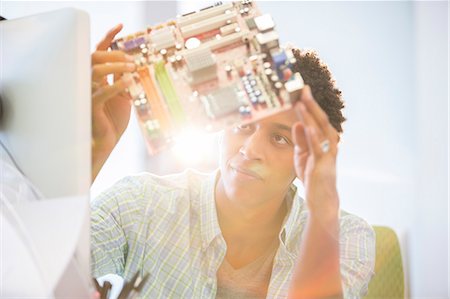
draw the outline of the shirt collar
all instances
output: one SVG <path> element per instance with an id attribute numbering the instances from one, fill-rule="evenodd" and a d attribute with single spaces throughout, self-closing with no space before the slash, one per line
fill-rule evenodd
<path id="1" fill-rule="evenodd" d="M 283 222 L 282 228 L 280 232 L 279 237 L 281 243 L 286 249 L 291 236 L 295 229 L 299 219 L 301 210 L 303 205 L 302 206 L 303 199 L 298 196 L 297 191 L 297 187 L 292 183 L 286 196 L 285 199 L 287 206 L 287 213 Z"/>
<path id="2" fill-rule="evenodd" d="M 207 179 L 202 182 L 200 190 L 200 224 L 202 243 L 202 248 L 204 251 L 215 238 L 217 236 L 221 234 L 221 231 L 219 226 L 215 201 L 215 186 L 218 178 L 220 174 L 219 170 L 215 170 Z"/>
<path id="3" fill-rule="evenodd" d="M 200 190 L 200 221 L 202 244 L 202 249 L 205 250 L 216 237 L 222 234 L 218 222 L 217 211 L 215 201 L 215 187 L 221 171 L 218 169 L 210 174 L 208 178 L 202 182 Z M 291 184 L 285 198 L 288 212 L 284 219 L 282 227 L 279 236 L 282 245 L 286 248 L 293 232 L 301 212 L 303 199 L 297 195 L 297 187 L 293 184 Z"/>

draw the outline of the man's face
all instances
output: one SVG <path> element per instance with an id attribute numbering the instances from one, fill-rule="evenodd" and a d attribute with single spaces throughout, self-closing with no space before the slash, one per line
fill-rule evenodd
<path id="1" fill-rule="evenodd" d="M 276 199 L 282 199 L 295 177 L 293 158 L 294 147 L 291 132 L 291 127 L 297 120 L 294 110 L 289 110 L 248 125 L 238 126 L 225 131 L 222 142 L 220 159 L 221 181 L 228 199 L 250 206 L 262 204 L 266 201 Z"/>

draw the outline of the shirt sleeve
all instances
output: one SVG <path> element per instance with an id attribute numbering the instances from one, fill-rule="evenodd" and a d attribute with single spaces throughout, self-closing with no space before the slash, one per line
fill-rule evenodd
<path id="1" fill-rule="evenodd" d="M 350 298 L 362 298 L 367 292 L 369 283 L 374 273 L 375 259 L 375 234 L 371 226 L 362 219 L 350 214 L 341 218 L 340 237 L 340 264 L 343 290 L 345 299 Z"/>
<path id="2" fill-rule="evenodd" d="M 124 230 L 123 211 L 126 202 L 129 198 L 133 198 L 135 195 L 132 177 L 126 177 L 115 184 L 110 188 L 91 201 L 91 269 L 93 277 L 99 277 L 108 274 L 116 274 L 123 276 L 125 267 L 125 263 L 128 249 L 127 238 Z"/>

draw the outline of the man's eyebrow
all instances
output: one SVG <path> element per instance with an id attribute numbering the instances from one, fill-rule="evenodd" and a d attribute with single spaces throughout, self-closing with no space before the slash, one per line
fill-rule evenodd
<path id="1" fill-rule="evenodd" d="M 280 123 L 275 123 L 272 125 L 278 129 L 289 131 L 290 134 L 291 130 L 291 127 Z"/>

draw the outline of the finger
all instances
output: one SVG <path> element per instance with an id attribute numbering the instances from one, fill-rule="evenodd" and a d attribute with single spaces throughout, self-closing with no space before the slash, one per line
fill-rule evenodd
<path id="1" fill-rule="evenodd" d="M 114 62 L 134 62 L 134 59 L 132 55 L 127 54 L 122 51 L 117 50 L 111 51 L 98 50 L 93 53 L 91 57 L 93 66 L 95 64 Z"/>
<path id="2" fill-rule="evenodd" d="M 335 137 L 337 133 L 336 131 L 329 121 L 329 117 L 328 116 L 313 97 L 310 88 L 307 84 L 302 90 L 301 97 L 302 102 L 306 107 L 308 111 L 315 121 L 320 128 L 321 131 L 329 138 Z"/>
<path id="3" fill-rule="evenodd" d="M 104 86 L 96 91 L 93 95 L 93 104 L 96 105 L 101 105 L 113 97 L 124 91 L 132 82 L 132 80 L 124 78 L 122 78 L 122 79 L 116 82 L 112 85 L 108 85 Z"/>
<path id="4" fill-rule="evenodd" d="M 294 166 L 298 177 L 302 182 L 304 179 L 304 172 L 306 165 L 307 159 L 309 154 L 308 149 L 306 142 L 305 129 L 301 122 L 297 122 L 297 123 L 293 125 L 292 130 L 293 141 L 295 146 L 294 149 Z"/>
<path id="5" fill-rule="evenodd" d="M 313 154 L 314 158 L 316 158 L 320 157 L 323 153 L 320 145 L 320 141 L 319 137 L 317 133 L 317 129 L 314 127 L 307 127 L 306 130 L 306 138 L 309 150 Z"/>
<path id="6" fill-rule="evenodd" d="M 303 102 L 299 102 L 295 107 L 296 112 L 298 113 L 299 117 L 301 120 L 304 127 L 313 127 L 317 130 L 316 131 L 320 138 L 323 138 L 323 133 L 321 129 L 314 118 L 306 107 L 304 103 Z"/>
<path id="7" fill-rule="evenodd" d="M 101 79 L 105 76 L 110 74 L 117 73 L 131 72 L 135 70 L 137 66 L 133 63 L 127 62 L 128 63 L 120 62 L 113 62 L 115 63 L 100 64 L 94 65 L 92 68 L 92 80 L 96 80 Z"/>
<path id="8" fill-rule="evenodd" d="M 297 146 L 299 151 L 307 151 L 307 147 L 305 134 L 304 127 L 301 122 L 298 122 L 294 124 L 292 128 L 292 132 L 291 132 L 294 145 Z"/>
<path id="9" fill-rule="evenodd" d="M 117 34 L 118 33 L 122 30 L 123 26 L 122 24 L 118 24 L 109 31 L 103 39 L 98 44 L 96 48 L 98 50 L 106 50 L 110 47 L 111 43 Z"/>

